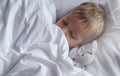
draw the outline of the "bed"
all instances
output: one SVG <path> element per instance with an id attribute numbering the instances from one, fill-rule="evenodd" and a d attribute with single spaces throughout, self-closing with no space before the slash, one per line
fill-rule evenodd
<path id="1" fill-rule="evenodd" d="M 96 41 L 82 47 L 83 52 L 84 51 L 93 50 L 95 47 L 94 51 L 95 50 L 92 61 L 89 62 L 89 64 L 83 65 L 79 62 L 75 65 L 73 58 L 77 58 L 76 56 L 72 57 L 71 52 L 74 53 L 81 50 L 81 48 L 76 49 L 78 50 L 72 51 L 72 49 L 69 53 L 69 47 L 66 39 L 64 34 L 61 29 L 57 26 L 56 27 L 55 22 L 63 16 L 69 11 L 73 8 L 82 3 L 86 1 L 90 1 L 90 0 L 62 0 L 64 1 L 58 0 L 0 0 L 0 76 L 119 76 L 120 74 L 120 39 L 119 41 L 120 35 L 119 37 L 120 29 L 120 17 L 119 15 L 120 11 L 119 2 L 118 0 L 114 1 L 110 0 L 92 0 L 91 1 L 95 1 L 102 4 L 105 8 L 106 9 L 110 8 L 111 9 L 105 11 L 109 14 L 106 18 L 106 27 L 109 27 L 108 28 L 102 36 L 102 37 L 97 40 Z"/>

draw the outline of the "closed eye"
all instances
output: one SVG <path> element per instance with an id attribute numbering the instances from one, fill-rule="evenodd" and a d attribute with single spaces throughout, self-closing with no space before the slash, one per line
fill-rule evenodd
<path id="1" fill-rule="evenodd" d="M 72 39 L 78 40 L 77 36 L 76 38 L 75 35 L 73 35 L 72 31 L 69 31 L 69 34 Z"/>
<path id="2" fill-rule="evenodd" d="M 69 31 L 69 34 L 71 38 L 76 39 L 73 35 L 71 31 Z"/>

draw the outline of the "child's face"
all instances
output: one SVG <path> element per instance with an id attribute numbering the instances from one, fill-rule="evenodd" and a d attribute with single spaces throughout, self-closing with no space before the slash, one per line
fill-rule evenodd
<path id="1" fill-rule="evenodd" d="M 84 27 L 82 26 L 83 24 L 83 20 L 79 20 L 74 16 L 72 14 L 68 14 L 62 18 L 58 21 L 57 21 L 56 25 L 58 25 L 63 31 L 67 39 L 68 43 L 70 47 L 76 47 L 82 45 L 82 43 L 85 39 L 86 36 L 82 33 L 82 31 Z"/>

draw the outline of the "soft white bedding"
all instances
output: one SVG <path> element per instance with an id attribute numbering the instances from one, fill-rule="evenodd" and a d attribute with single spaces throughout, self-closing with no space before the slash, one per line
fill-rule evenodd
<path id="1" fill-rule="evenodd" d="M 72 61 L 68 56 L 68 53 L 69 49 L 67 41 L 63 33 L 60 29 L 60 28 L 53 24 L 55 21 L 56 17 L 55 8 L 54 4 L 52 0 L 0 0 L 0 76 L 91 76 L 89 73 L 84 70 L 77 68 L 74 67 Z"/>

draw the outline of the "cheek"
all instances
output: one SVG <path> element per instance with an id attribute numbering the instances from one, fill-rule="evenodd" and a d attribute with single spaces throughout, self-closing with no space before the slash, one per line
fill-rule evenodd
<path id="1" fill-rule="evenodd" d="M 70 48 L 80 46 L 82 42 L 82 40 L 76 40 L 72 39 L 68 36 L 67 38 L 66 36 L 69 46 L 70 47 L 72 47 Z"/>
<path id="2" fill-rule="evenodd" d="M 66 36 L 68 43 L 70 47 L 73 46 L 74 46 L 75 42 L 75 41 L 68 36 Z"/>

